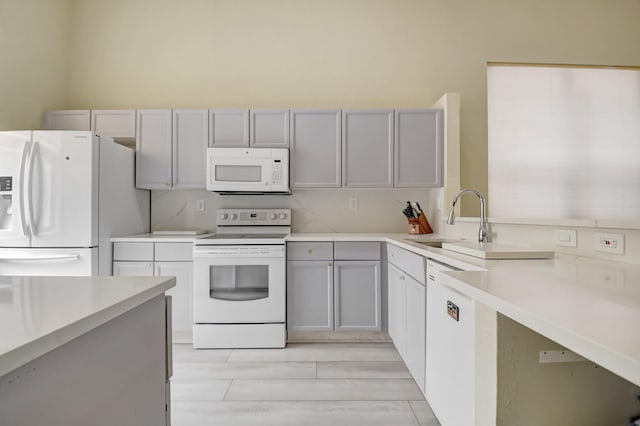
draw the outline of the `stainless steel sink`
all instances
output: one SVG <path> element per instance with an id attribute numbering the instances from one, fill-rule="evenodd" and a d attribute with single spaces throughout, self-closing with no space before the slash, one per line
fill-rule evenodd
<path id="1" fill-rule="evenodd" d="M 442 241 L 415 241 L 419 244 L 420 244 L 436 248 L 441 248 L 443 243 Z"/>
<path id="2" fill-rule="evenodd" d="M 419 240 L 405 239 L 405 241 L 409 241 L 411 242 L 436 248 L 442 248 L 442 245 L 444 241 L 432 240 Z"/>

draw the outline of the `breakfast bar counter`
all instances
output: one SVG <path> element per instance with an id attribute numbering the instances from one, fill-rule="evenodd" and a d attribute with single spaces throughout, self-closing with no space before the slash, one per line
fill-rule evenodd
<path id="1" fill-rule="evenodd" d="M 57 425 L 164 424 L 167 417 L 169 380 L 171 373 L 171 341 L 166 326 L 170 322 L 164 292 L 175 285 L 174 277 L 24 277 L 1 276 L 0 281 L 0 414 L 0 424 L 17 426 L 39 424 Z"/>

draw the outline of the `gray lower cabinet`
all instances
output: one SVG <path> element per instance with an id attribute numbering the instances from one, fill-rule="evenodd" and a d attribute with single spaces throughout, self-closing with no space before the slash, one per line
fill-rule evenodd
<path id="1" fill-rule="evenodd" d="M 401 354 L 406 352 L 406 334 L 405 305 L 406 301 L 405 297 L 406 279 L 406 275 L 399 269 L 389 262 L 388 267 L 388 332 L 397 350 Z"/>
<path id="2" fill-rule="evenodd" d="M 291 331 L 333 331 L 333 307 L 334 300 L 333 287 L 333 262 L 329 260 L 322 260 L 318 261 L 288 261 L 287 266 L 287 329 Z"/>
<path id="3" fill-rule="evenodd" d="M 405 290 L 406 300 L 405 304 L 406 312 L 406 327 L 405 325 L 406 336 L 405 355 L 406 363 L 419 388 L 424 392 L 425 386 L 425 357 L 426 341 L 425 318 L 426 308 L 425 303 L 426 297 L 424 284 L 412 278 L 407 278 Z"/>
<path id="4" fill-rule="evenodd" d="M 421 256 L 398 247 L 388 244 L 387 251 L 389 261 L 388 266 L 388 311 L 389 333 L 395 346 L 420 389 L 424 392 L 425 386 L 425 357 L 426 343 L 425 320 L 426 310 L 425 271 L 425 259 Z"/>
<path id="5" fill-rule="evenodd" d="M 114 242 L 113 247 L 113 276 L 176 276 L 176 285 L 167 291 L 166 294 L 172 296 L 172 319 L 173 341 L 177 343 L 190 343 L 193 323 L 192 313 L 193 297 L 192 291 L 193 281 L 192 243 L 186 242 L 167 243 L 163 242 Z"/>
<path id="6" fill-rule="evenodd" d="M 287 271 L 287 330 L 292 331 L 380 331 L 381 325 L 380 243 L 375 242 L 293 242 L 287 245 L 288 266 Z"/>
<path id="7" fill-rule="evenodd" d="M 334 276 L 334 301 L 335 321 L 334 330 L 339 331 L 377 331 L 381 329 L 380 272 L 380 262 L 372 260 L 364 261 L 335 261 Z"/>

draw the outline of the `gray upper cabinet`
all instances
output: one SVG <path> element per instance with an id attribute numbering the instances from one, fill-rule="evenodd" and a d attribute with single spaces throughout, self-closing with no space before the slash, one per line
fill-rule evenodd
<path id="1" fill-rule="evenodd" d="M 136 129 L 136 114 L 135 110 L 91 110 L 91 129 L 98 134 L 110 136 L 117 140 L 134 140 Z"/>
<path id="2" fill-rule="evenodd" d="M 394 110 L 344 110 L 342 126 L 342 174 L 344 187 L 365 188 L 392 187 L 393 181 Z"/>
<path id="3" fill-rule="evenodd" d="M 90 110 L 51 110 L 44 113 L 42 126 L 43 130 L 91 130 Z"/>
<path id="4" fill-rule="evenodd" d="M 341 187 L 341 110 L 291 110 L 291 148 L 290 152 L 291 188 L 330 188 Z"/>
<path id="5" fill-rule="evenodd" d="M 249 109 L 222 110 L 218 109 L 209 110 L 209 147 L 249 147 Z"/>
<path id="6" fill-rule="evenodd" d="M 136 120 L 136 187 L 144 189 L 205 189 L 205 182 L 206 150 L 208 138 L 208 110 L 178 110 L 162 109 L 160 110 L 138 110 Z"/>
<path id="7" fill-rule="evenodd" d="M 173 149 L 172 172 L 174 189 L 205 189 L 206 163 L 206 151 L 208 140 L 208 109 L 184 109 L 182 110 L 173 110 Z"/>
<path id="8" fill-rule="evenodd" d="M 144 189 L 172 189 L 172 111 L 168 109 L 154 109 L 152 110 L 137 110 L 136 127 L 136 187 Z"/>
<path id="9" fill-rule="evenodd" d="M 395 111 L 395 122 L 394 187 L 443 187 L 443 111 L 438 109 L 406 109 Z"/>
<path id="10" fill-rule="evenodd" d="M 275 148 L 289 148 L 289 109 L 265 109 L 263 110 L 250 110 L 250 146 L 258 148 L 266 147 Z"/>

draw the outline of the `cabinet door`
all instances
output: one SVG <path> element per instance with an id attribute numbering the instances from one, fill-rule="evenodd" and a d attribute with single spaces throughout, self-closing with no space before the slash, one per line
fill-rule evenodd
<path id="1" fill-rule="evenodd" d="M 316 331 L 321 330 L 328 331 L 333 330 L 333 266 L 331 261 L 287 261 L 287 330 L 292 331 Z"/>
<path id="2" fill-rule="evenodd" d="M 153 276 L 154 274 L 153 262 L 138 262 L 118 261 L 114 261 L 113 264 L 113 276 Z"/>
<path id="3" fill-rule="evenodd" d="M 137 110 L 136 123 L 136 187 L 143 189 L 170 189 L 172 185 L 172 112 L 168 110 Z"/>
<path id="4" fill-rule="evenodd" d="M 388 324 L 389 334 L 392 339 L 395 346 L 398 351 L 403 358 L 406 351 L 406 346 L 405 325 L 406 321 L 405 308 L 405 287 L 406 275 L 400 270 L 392 264 L 388 262 Z"/>
<path id="5" fill-rule="evenodd" d="M 53 110 L 44 112 L 42 130 L 75 130 L 82 131 L 91 130 L 90 124 L 90 110 Z"/>
<path id="6" fill-rule="evenodd" d="M 443 112 L 438 109 L 423 109 L 421 110 L 396 110 L 395 117 L 395 150 L 394 183 L 396 187 L 443 187 L 443 132 L 442 128 Z"/>
<path id="7" fill-rule="evenodd" d="M 291 110 L 291 149 L 290 154 L 291 188 L 329 188 L 341 186 L 341 110 Z"/>
<path id="8" fill-rule="evenodd" d="M 393 175 L 392 170 L 393 160 L 394 117 L 393 110 L 344 110 L 342 120 L 342 174 L 344 187 L 393 187 Z"/>
<path id="9" fill-rule="evenodd" d="M 266 110 L 250 110 L 250 146 L 258 148 L 264 147 L 289 148 L 289 110 L 271 109 Z"/>
<path id="10" fill-rule="evenodd" d="M 209 110 L 209 147 L 249 147 L 249 112 L 246 108 L 236 110 Z"/>
<path id="11" fill-rule="evenodd" d="M 166 294 L 172 296 L 172 328 L 174 332 L 191 332 L 193 324 L 192 310 L 193 300 L 192 290 L 193 288 L 193 262 L 155 262 L 155 276 L 176 276 L 176 286 L 166 291 Z"/>
<path id="12" fill-rule="evenodd" d="M 380 261 L 336 261 L 334 272 L 334 300 L 335 318 L 334 322 L 336 331 L 377 331 L 381 330 L 380 273 Z"/>
<path id="13" fill-rule="evenodd" d="M 406 354 L 405 359 L 407 366 L 419 388 L 424 392 L 425 386 L 425 306 L 426 302 L 424 285 L 410 277 L 407 277 L 406 282 Z"/>
<path id="14" fill-rule="evenodd" d="M 173 149 L 172 172 L 174 189 L 205 189 L 206 171 L 206 152 L 208 141 L 208 110 L 190 109 L 186 110 L 173 110 Z"/>
<path id="15" fill-rule="evenodd" d="M 135 110 L 91 110 L 91 130 L 99 134 L 109 136 L 115 139 L 134 140 L 136 129 L 136 114 Z"/>

